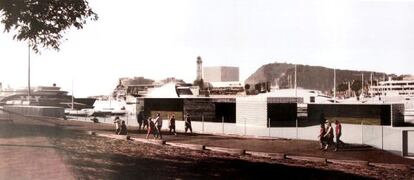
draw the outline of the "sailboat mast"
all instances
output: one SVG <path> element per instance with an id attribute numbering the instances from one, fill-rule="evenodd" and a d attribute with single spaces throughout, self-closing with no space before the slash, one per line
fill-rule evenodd
<path id="1" fill-rule="evenodd" d="M 373 93 L 371 87 L 372 89 L 373 81 L 373 74 L 371 71 L 371 73 L 370 82 L 371 80 L 370 84 L 370 88 L 368 89 L 371 89 L 371 96 L 373 96 Z"/>
<path id="2" fill-rule="evenodd" d="M 72 81 L 72 97 L 71 108 L 73 111 L 74 107 L 74 96 L 73 83 L 73 79 Z"/>
<path id="3" fill-rule="evenodd" d="M 364 95 L 364 74 L 362 73 L 361 87 L 361 94 L 363 98 Z"/>
<path id="4" fill-rule="evenodd" d="M 295 75 L 294 79 L 295 83 L 294 85 L 295 91 L 295 96 L 297 99 L 297 66 L 295 63 L 295 74 L 293 75 Z"/>

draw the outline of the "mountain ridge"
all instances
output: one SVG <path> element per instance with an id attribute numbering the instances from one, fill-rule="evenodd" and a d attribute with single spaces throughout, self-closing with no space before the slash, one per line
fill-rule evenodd
<path id="1" fill-rule="evenodd" d="M 268 82 L 273 86 L 276 86 L 280 88 L 294 88 L 295 64 L 274 62 L 263 65 L 259 68 L 245 80 L 245 84 L 255 84 L 259 83 Z M 315 66 L 298 64 L 296 65 L 297 71 L 297 87 L 308 89 L 312 89 L 319 90 L 327 92 L 332 90 L 334 85 L 334 69 L 321 66 Z M 370 83 L 371 73 L 373 81 L 380 81 L 384 79 L 389 76 L 397 76 L 394 74 L 387 74 L 383 72 L 350 70 L 336 69 L 336 84 L 346 83 L 359 80 L 361 81 L 363 73 L 364 79 L 364 84 Z"/>

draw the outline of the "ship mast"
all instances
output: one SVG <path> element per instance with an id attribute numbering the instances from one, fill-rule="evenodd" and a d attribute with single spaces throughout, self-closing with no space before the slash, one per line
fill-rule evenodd
<path id="1" fill-rule="evenodd" d="M 73 111 L 74 107 L 74 97 L 73 84 L 73 79 L 72 81 L 72 97 L 71 108 Z"/>

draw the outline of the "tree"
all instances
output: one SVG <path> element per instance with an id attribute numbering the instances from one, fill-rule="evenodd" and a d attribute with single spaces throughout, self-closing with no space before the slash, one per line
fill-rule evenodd
<path id="1" fill-rule="evenodd" d="M 0 0 L 0 11 L 1 23 L 3 23 L 5 28 L 5 32 L 16 31 L 16 33 L 12 38 L 21 41 L 27 41 L 33 50 L 38 54 L 39 50 L 38 44 L 45 48 L 50 48 L 58 50 L 65 31 L 72 27 L 79 29 L 82 29 L 88 19 L 91 20 L 96 21 L 98 18 L 97 14 L 90 8 L 86 0 Z"/>
<path id="2" fill-rule="evenodd" d="M 348 86 L 347 82 L 343 82 L 343 83 L 337 85 L 336 90 L 336 91 L 340 92 L 347 91 L 348 90 Z"/>
<path id="3" fill-rule="evenodd" d="M 362 86 L 361 81 L 362 80 L 354 80 L 351 85 L 351 90 L 354 91 L 357 96 L 359 96 L 360 93 L 358 92 L 360 91 Z"/>

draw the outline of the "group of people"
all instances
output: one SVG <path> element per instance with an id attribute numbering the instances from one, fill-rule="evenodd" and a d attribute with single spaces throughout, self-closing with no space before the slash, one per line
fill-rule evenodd
<path id="1" fill-rule="evenodd" d="M 320 131 L 319 135 L 320 149 L 326 150 L 330 147 L 333 147 L 334 145 L 334 151 L 337 151 L 339 147 L 339 145 L 344 145 L 344 144 L 340 139 L 340 138 L 342 134 L 342 128 L 341 123 L 337 120 L 335 120 L 335 132 L 330 121 L 323 118 L 324 122 L 320 124 Z M 336 139 L 335 144 L 334 141 L 334 136 Z"/>
<path id="2" fill-rule="evenodd" d="M 149 116 L 147 120 L 144 116 L 144 112 L 140 111 L 137 115 L 138 129 L 138 131 L 141 131 L 141 127 L 144 131 L 145 128 L 147 130 L 147 134 L 146 138 L 148 138 L 149 134 L 153 134 L 154 138 L 157 138 L 162 139 L 162 130 L 161 132 L 163 120 L 160 114 L 161 113 L 157 113 L 155 118 L 150 117 Z M 177 135 L 176 130 L 176 121 L 175 116 L 173 113 L 169 118 L 169 132 L 175 134 L 173 135 Z M 191 120 L 190 115 L 187 113 L 184 118 L 185 122 L 185 132 L 187 133 L 188 129 L 192 134 Z"/>
<path id="3" fill-rule="evenodd" d="M 124 120 L 122 120 L 117 116 L 116 118 L 115 116 L 114 122 L 116 130 L 115 133 L 119 135 L 126 135 L 128 134 L 127 129 L 127 127 Z"/>
<path id="4" fill-rule="evenodd" d="M 155 118 L 153 118 L 149 117 L 147 120 L 147 133 L 146 138 L 148 138 L 149 134 L 153 133 L 154 138 L 157 138 L 162 139 L 162 132 L 161 130 L 163 121 L 160 115 L 160 113 L 157 113 Z M 144 126 L 145 128 L 145 123 Z"/>

